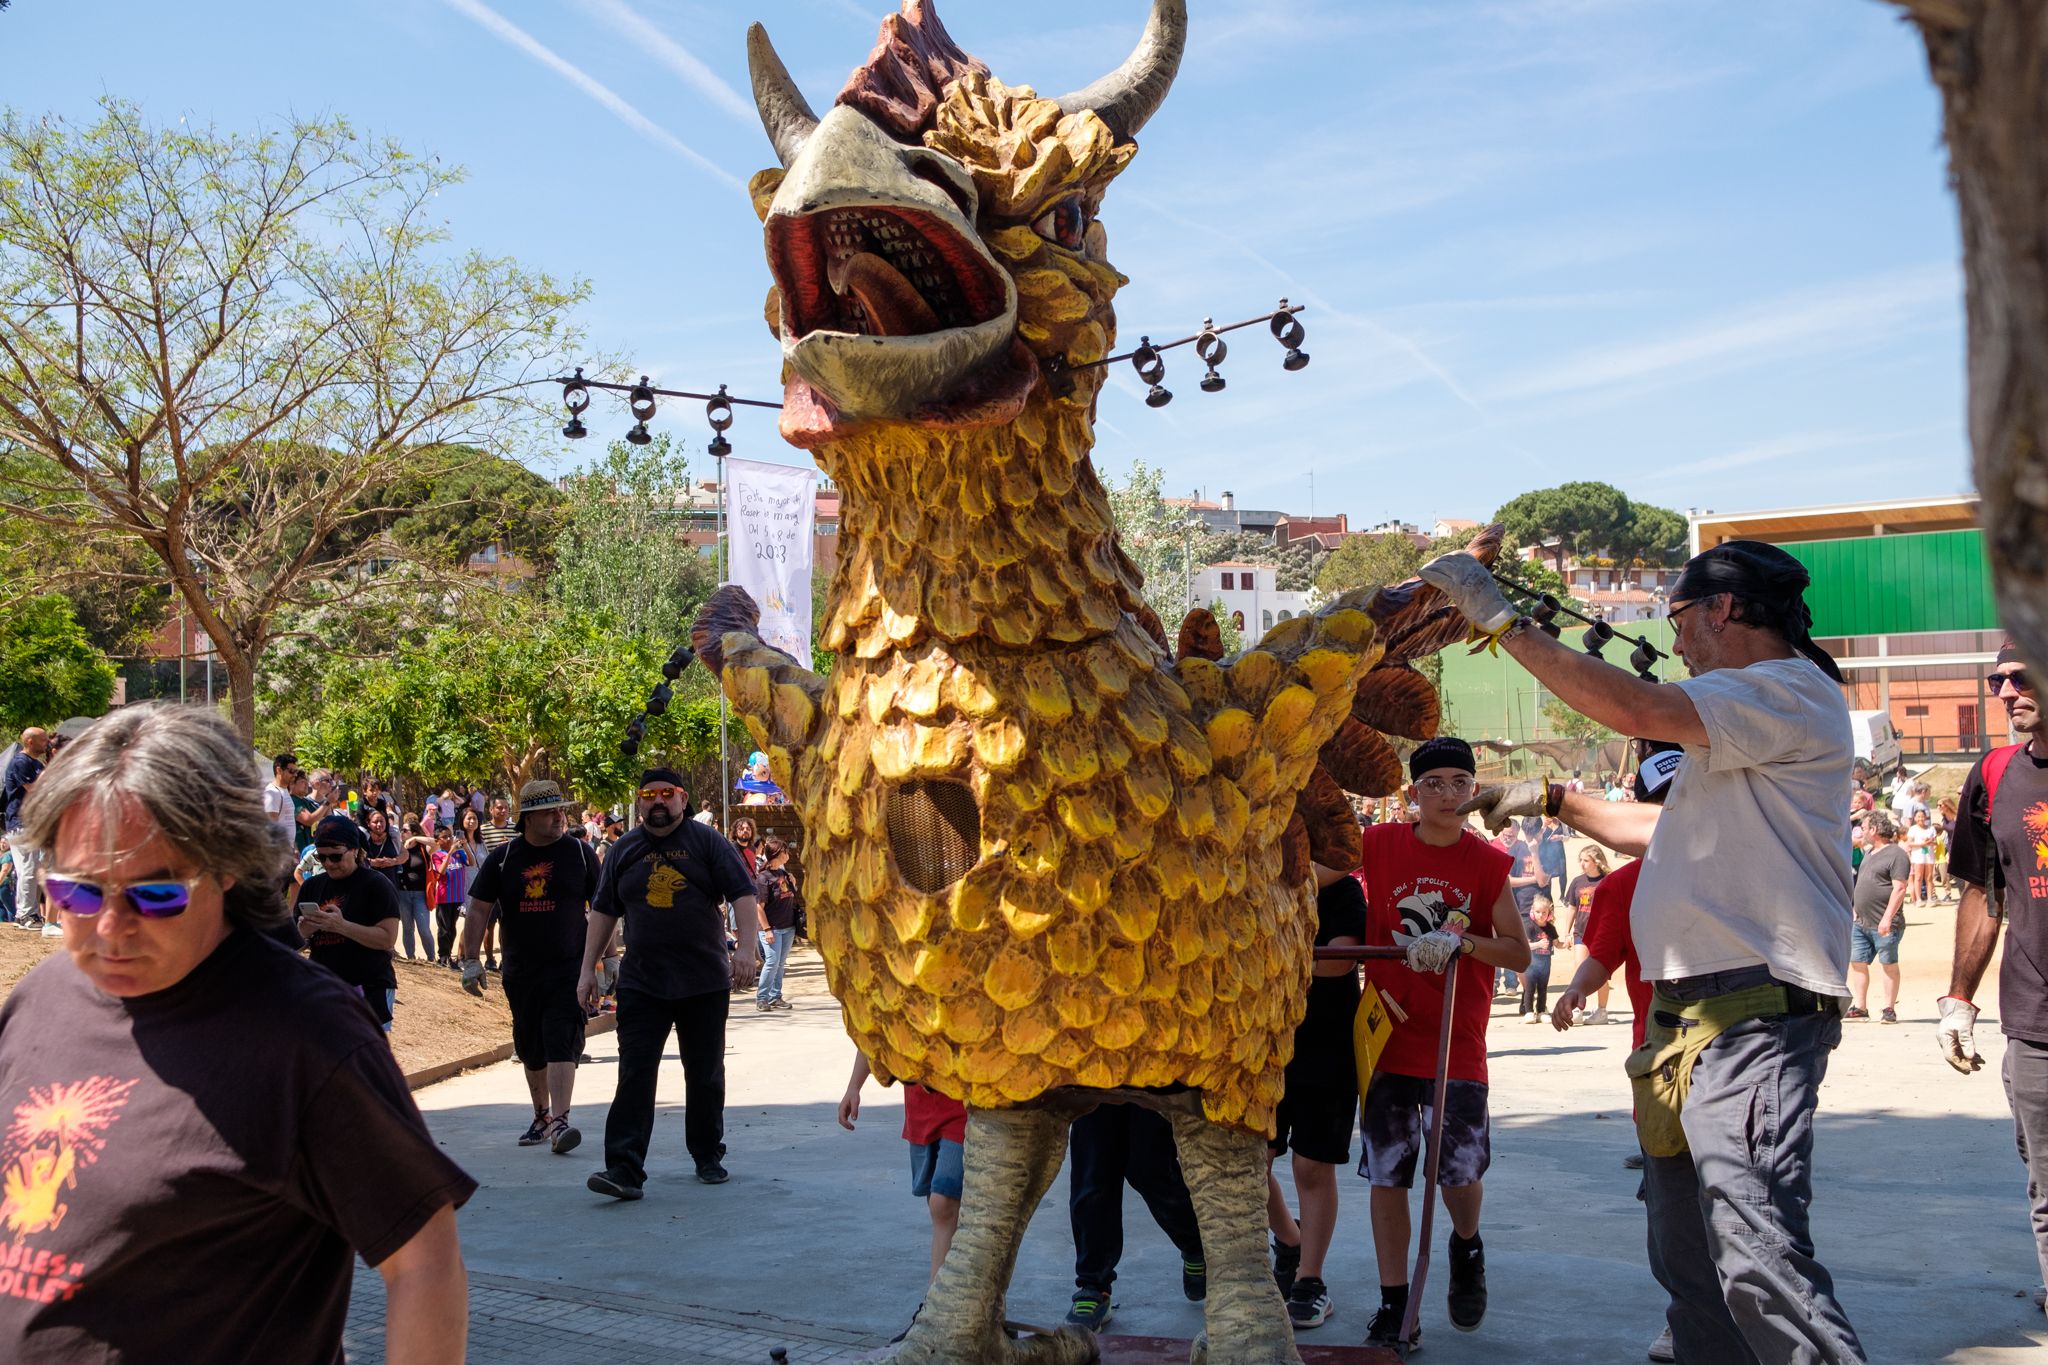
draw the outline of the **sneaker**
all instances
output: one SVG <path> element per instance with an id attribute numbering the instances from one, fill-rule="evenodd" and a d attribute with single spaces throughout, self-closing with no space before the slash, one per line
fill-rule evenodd
<path id="1" fill-rule="evenodd" d="M 1536 1011 L 1529 1011 L 1522 1016 L 1522 1022 L 1525 1024 L 1537 1024 L 1541 1022 L 1541 1017 Z"/>
<path id="2" fill-rule="evenodd" d="M 1182 1270 L 1182 1285 L 1184 1297 L 1191 1302 L 1201 1302 L 1206 1299 L 1207 1287 L 1206 1262 L 1199 1260 L 1191 1261 L 1184 1258 Z"/>
<path id="3" fill-rule="evenodd" d="M 552 1152 L 557 1155 L 566 1155 L 575 1149 L 580 1143 L 581 1137 L 580 1130 L 568 1124 L 564 1117 L 556 1117 L 548 1126 L 548 1143 Z"/>
<path id="4" fill-rule="evenodd" d="M 611 1167 L 587 1177 L 586 1185 L 589 1190 L 622 1201 L 636 1201 L 644 1198 L 644 1192 L 639 1184 L 631 1182 L 624 1174 Z"/>
<path id="5" fill-rule="evenodd" d="M 1894 1008 L 1885 1008 L 1881 1011 L 1880 1020 L 1881 1024 L 1894 1025 L 1899 1022 Z"/>
<path id="6" fill-rule="evenodd" d="M 1647 1352 L 1647 1359 L 1653 1362 L 1659 1362 L 1663 1365 L 1671 1365 L 1677 1360 L 1671 1328 L 1667 1325 L 1660 1334 L 1649 1346 Z"/>
<path id="7" fill-rule="evenodd" d="M 1639 1150 L 1626 1154 L 1621 1161 L 1625 1169 L 1636 1170 L 1642 1170 L 1645 1166 L 1645 1154 Z"/>
<path id="8" fill-rule="evenodd" d="M 793 1005 L 783 998 L 778 997 L 770 1003 L 770 1008 L 777 1011 L 793 1011 Z"/>
<path id="9" fill-rule="evenodd" d="M 550 1124 L 549 1116 L 542 1113 L 535 1115 L 529 1127 L 518 1139 L 518 1145 L 524 1147 L 537 1146 L 547 1141 Z"/>
<path id="10" fill-rule="evenodd" d="M 1588 1022 L 1588 1016 L 1586 1012 L 1582 1010 L 1574 1010 L 1571 1015 L 1571 1023 L 1575 1026 L 1582 1026 Z"/>
<path id="11" fill-rule="evenodd" d="M 1584 1022 L 1589 1025 L 1607 1025 L 1610 1021 L 1607 1009 L 1603 1007 L 1598 1007 L 1587 1014 Z"/>
<path id="12" fill-rule="evenodd" d="M 500 972 L 500 965 L 498 961 L 495 957 L 486 958 L 485 965 L 485 971 L 494 973 Z"/>
<path id="13" fill-rule="evenodd" d="M 1401 1345 L 1400 1332 L 1405 1311 L 1383 1303 L 1377 1310 L 1369 1323 L 1366 1340 L 1366 1345 L 1388 1348 L 1397 1348 Z M 1421 1333 L 1418 1326 L 1416 1341 L 1410 1344 L 1419 1346 Z"/>
<path id="14" fill-rule="evenodd" d="M 1331 1300 L 1324 1281 L 1318 1277 L 1304 1276 L 1296 1279 L 1287 1302 L 1287 1310 L 1292 1325 L 1298 1330 L 1312 1329 L 1325 1323 L 1331 1314 Z"/>
<path id="15" fill-rule="evenodd" d="M 1065 1319 L 1065 1324 L 1083 1328 L 1092 1333 L 1100 1333 L 1111 1319 L 1113 1309 L 1108 1295 L 1084 1292 L 1076 1295 Z"/>
<path id="16" fill-rule="evenodd" d="M 1273 1240 L 1274 1271 L 1276 1283 L 1284 1299 L 1290 1296 L 1297 1275 L 1301 1252 L 1299 1244 L 1289 1245 L 1282 1242 L 1275 1236 Z"/>
<path id="17" fill-rule="evenodd" d="M 1447 1294 L 1447 1306 L 1452 1325 L 1461 1331 L 1474 1331 L 1479 1327 L 1485 1314 L 1487 1299 L 1483 1247 L 1460 1253 L 1454 1246 L 1450 1252 L 1449 1288 Z"/>
<path id="18" fill-rule="evenodd" d="M 716 1158 L 706 1160 L 701 1160 L 696 1163 L 696 1174 L 700 1182 L 712 1185 L 726 1183 L 729 1179 L 729 1173 Z"/>
<path id="19" fill-rule="evenodd" d="M 1870 1017 L 1868 1010 L 1859 1006 L 1851 1005 L 1844 1011 L 1844 1021 L 1867 1021 Z"/>
<path id="20" fill-rule="evenodd" d="M 774 1008 L 772 1002 L 762 1001 L 757 1000 L 756 1005 L 757 1012 L 766 1013 L 772 1012 Z"/>

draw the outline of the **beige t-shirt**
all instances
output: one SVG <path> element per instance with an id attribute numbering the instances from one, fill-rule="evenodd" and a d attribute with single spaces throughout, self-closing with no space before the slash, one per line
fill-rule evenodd
<path id="1" fill-rule="evenodd" d="M 1809 660 L 1798 656 L 1716 671 L 1678 682 L 1696 706 L 1710 743 L 1690 747 L 1651 841 L 1630 917 L 1644 979 L 1668 980 L 1767 964 L 1776 977 L 1820 993 L 1843 995 L 1849 949 L 1852 883 L 1847 808 L 1854 750 L 1851 726 L 1842 690 Z"/>

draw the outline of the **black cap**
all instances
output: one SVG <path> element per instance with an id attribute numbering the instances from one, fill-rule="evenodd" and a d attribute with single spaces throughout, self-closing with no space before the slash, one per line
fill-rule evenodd
<path id="1" fill-rule="evenodd" d="M 1805 565 L 1780 547 L 1760 541 L 1730 540 L 1696 555 L 1688 561 L 1670 590 L 1670 600 L 1689 601 L 1724 593 L 1760 606 L 1774 619 L 1766 623 L 1784 633 L 1788 642 L 1837 683 L 1845 681 L 1834 659 L 1811 639 L 1812 615 L 1802 596 L 1812 579 Z"/>
<path id="2" fill-rule="evenodd" d="M 315 827 L 313 838 L 314 846 L 331 845 L 359 849 L 365 846 L 365 837 L 361 829 L 352 818 L 344 814 L 335 813 L 322 818 Z"/>
<path id="3" fill-rule="evenodd" d="M 672 768 L 661 766 L 644 770 L 639 780 L 639 785 L 643 787 L 652 783 L 667 783 L 687 790 L 687 785 L 681 774 Z"/>
<path id="4" fill-rule="evenodd" d="M 2017 645 L 2011 637 L 2006 637 L 1996 654 L 1993 666 L 2022 661 Z"/>
<path id="5" fill-rule="evenodd" d="M 1476 776 L 1476 760 L 1471 745 L 1458 737 L 1440 736 L 1423 742 L 1410 754 L 1409 765 L 1411 780 L 1417 779 L 1424 773 L 1443 768 L 1455 768 Z"/>

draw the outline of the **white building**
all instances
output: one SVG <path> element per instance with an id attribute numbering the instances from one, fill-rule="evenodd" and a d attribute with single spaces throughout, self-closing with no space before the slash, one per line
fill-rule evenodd
<path id="1" fill-rule="evenodd" d="M 1235 626 L 1252 641 L 1279 622 L 1309 612 L 1308 592 L 1280 590 L 1277 586 L 1277 571 L 1273 566 L 1226 562 L 1203 567 L 1193 577 L 1190 606 L 1207 606 L 1219 600 Z"/>

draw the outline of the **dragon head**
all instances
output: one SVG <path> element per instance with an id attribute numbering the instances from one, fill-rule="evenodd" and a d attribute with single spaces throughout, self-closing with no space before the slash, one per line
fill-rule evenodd
<path id="1" fill-rule="evenodd" d="M 1186 30 L 1185 0 L 1155 0 L 1144 36 L 1123 66 L 1081 91 L 1053 100 L 1004 84 L 952 42 L 925 0 L 904 0 L 903 11 L 884 20 L 880 42 L 822 119 L 815 116 L 758 24 L 749 29 L 749 58 L 757 106 L 783 166 L 758 173 L 751 187 L 775 284 L 767 311 L 786 358 L 783 436 L 806 449 L 833 441 L 864 423 L 887 421 L 937 428 L 985 426 L 1011 421 L 1033 395 L 1086 410 L 1102 380 L 1098 368 L 1056 397 L 1041 377 L 1053 358 L 1069 369 L 1101 359 L 1114 343 L 1113 294 L 1125 279 L 1110 266 L 1097 213 L 1108 184 L 1136 152 L 1131 139 L 1162 101 L 1178 67 Z"/>

